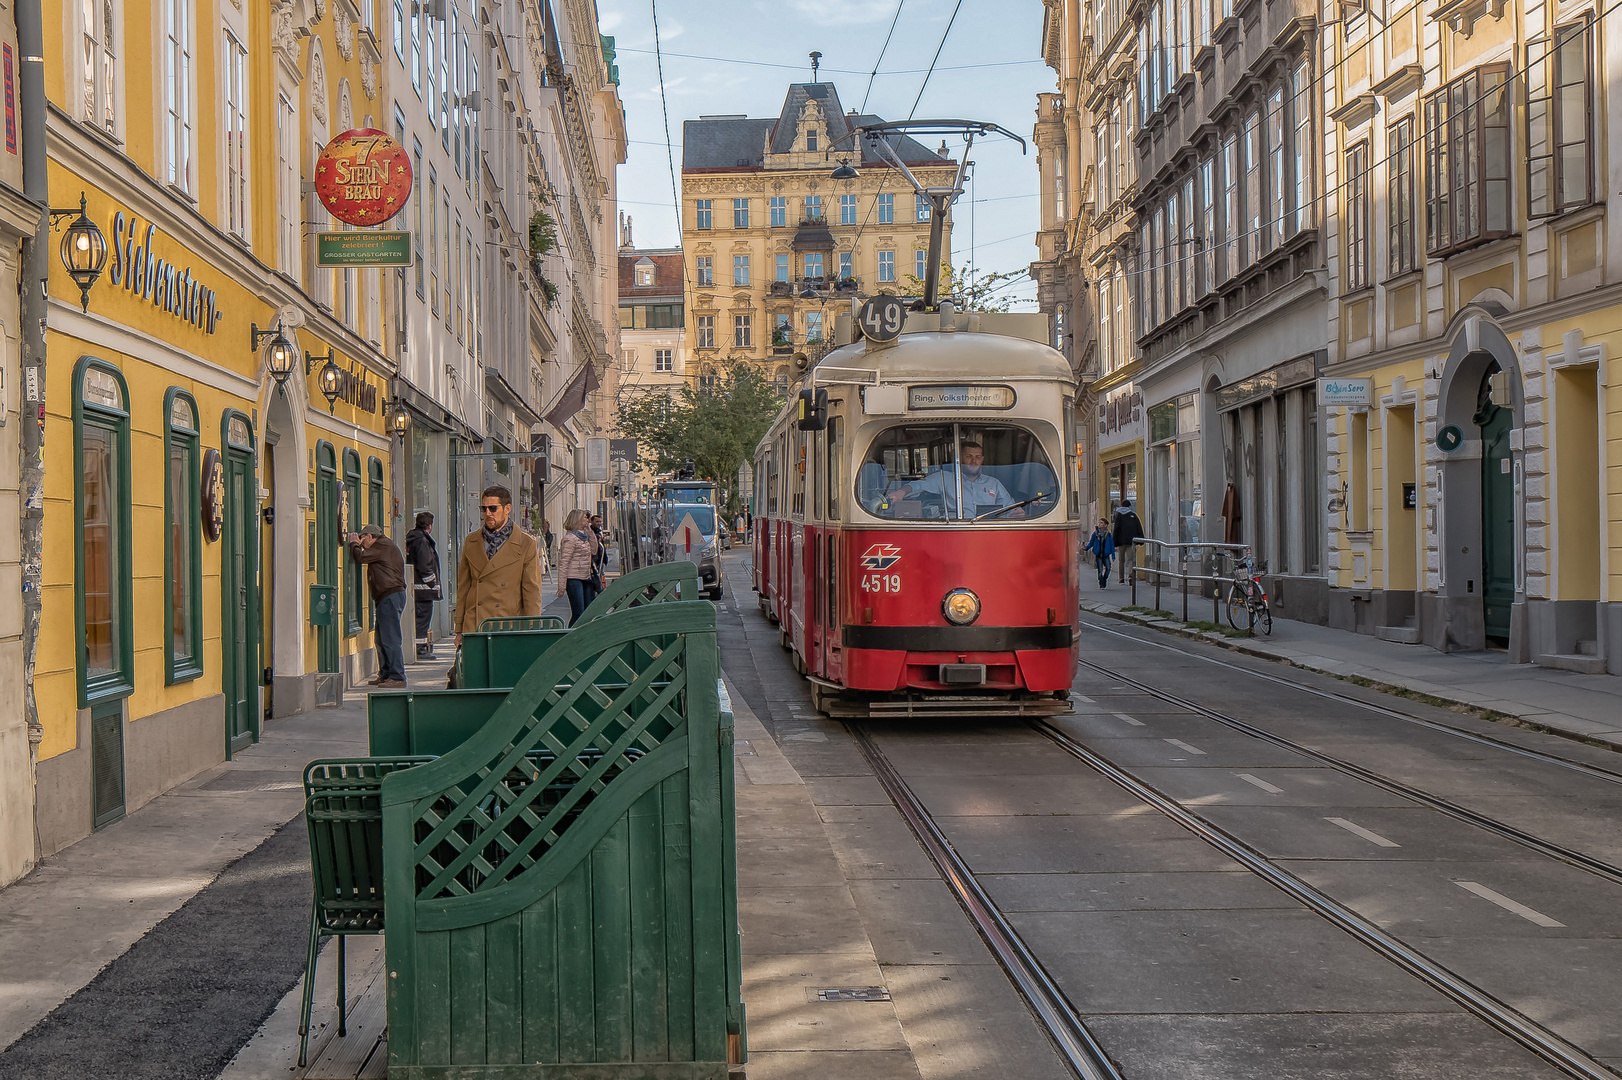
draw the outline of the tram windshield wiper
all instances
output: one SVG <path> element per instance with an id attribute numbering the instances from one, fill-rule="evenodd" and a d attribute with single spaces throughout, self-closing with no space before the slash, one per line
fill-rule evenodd
<path id="1" fill-rule="evenodd" d="M 977 522 L 989 518 L 1029 505 L 1048 497 L 1048 493 L 1038 492 L 1037 494 L 1027 499 L 979 515 L 971 520 Z"/>

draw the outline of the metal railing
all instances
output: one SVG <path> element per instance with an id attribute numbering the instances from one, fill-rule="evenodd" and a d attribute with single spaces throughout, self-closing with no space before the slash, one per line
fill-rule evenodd
<path id="1" fill-rule="evenodd" d="M 1154 610 L 1161 610 L 1162 590 L 1167 579 L 1180 585 L 1183 622 L 1189 621 L 1189 582 L 1212 583 L 1213 622 L 1221 623 L 1222 585 L 1234 581 L 1233 574 L 1182 573 L 1166 568 L 1166 551 L 1177 552 L 1174 565 L 1185 568 L 1190 560 L 1184 552 L 1191 550 L 1212 552 L 1212 561 L 1223 558 L 1248 557 L 1253 553 L 1248 545 L 1204 542 L 1170 543 L 1145 537 L 1137 540 L 1134 545 L 1154 548 L 1155 562 L 1154 566 L 1138 566 L 1134 548 L 1129 565 L 1132 605 L 1137 606 L 1137 582 L 1140 575 L 1154 575 Z M 1207 565 L 1207 558 L 1201 557 L 1198 564 L 1203 571 Z"/>

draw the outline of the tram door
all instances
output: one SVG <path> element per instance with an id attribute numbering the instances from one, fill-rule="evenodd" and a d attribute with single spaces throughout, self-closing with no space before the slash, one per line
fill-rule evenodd
<path id="1" fill-rule="evenodd" d="M 222 593 L 224 607 L 223 638 L 223 687 L 226 699 L 228 744 L 233 754 L 258 739 L 255 627 L 258 607 L 255 569 L 257 561 L 254 473 L 252 452 L 236 446 L 228 446 L 225 461 L 225 506 Z"/>

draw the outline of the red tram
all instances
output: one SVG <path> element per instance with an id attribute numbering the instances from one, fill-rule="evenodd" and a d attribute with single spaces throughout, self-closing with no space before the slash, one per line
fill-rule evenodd
<path id="1" fill-rule="evenodd" d="M 1065 357 L 1047 345 L 1044 316 L 955 312 L 945 303 L 938 312 L 909 313 L 905 330 L 886 342 L 866 337 L 829 353 L 807 372 L 754 455 L 755 515 L 753 587 L 812 686 L 817 709 L 835 716 L 1064 712 L 1076 665 L 1082 501 L 1076 483 L 1075 381 Z M 840 338 L 848 338 L 847 317 L 840 317 Z M 899 305 L 889 308 L 899 330 Z"/>

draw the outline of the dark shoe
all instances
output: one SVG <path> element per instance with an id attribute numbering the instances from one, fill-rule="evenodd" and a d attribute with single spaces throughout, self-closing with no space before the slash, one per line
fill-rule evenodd
<path id="1" fill-rule="evenodd" d="M 382 681 L 377 684 L 380 690 L 395 689 L 403 689 L 407 688 L 407 682 L 402 679 L 391 679 Z"/>
<path id="2" fill-rule="evenodd" d="M 374 677 L 367 681 L 367 685 L 378 686 L 382 680 L 382 675 Z"/>

